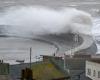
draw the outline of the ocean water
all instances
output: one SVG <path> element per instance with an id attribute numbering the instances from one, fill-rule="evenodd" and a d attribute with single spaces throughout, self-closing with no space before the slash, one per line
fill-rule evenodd
<path id="1" fill-rule="evenodd" d="M 92 15 L 93 17 L 93 24 L 92 31 L 93 37 L 96 43 L 98 48 L 98 52 L 96 53 L 100 53 L 100 42 L 99 44 L 100 38 L 100 14 L 99 16 L 100 10 L 100 4 L 99 0 L 84 0 L 82 3 L 82 0 L 77 0 L 75 3 L 74 0 L 0 0 L 0 14 L 3 14 L 4 11 L 10 7 L 15 7 L 26 6 L 24 7 L 31 6 L 35 6 L 33 5 L 37 6 L 36 5 L 48 7 L 55 9 L 56 9 L 60 10 L 58 9 L 69 7 L 74 8 L 85 11 Z M 56 49 L 54 48 L 56 47 L 47 44 L 43 44 L 41 43 L 41 48 L 42 46 L 44 46 L 42 51 L 41 49 L 41 51 L 43 54 L 47 53 L 51 54 L 50 53 L 54 53 Z M 66 47 L 70 47 L 65 45 L 67 44 L 61 44 L 60 46 L 64 48 Z M 37 44 L 38 46 L 40 45 L 40 43 L 37 42 Z M 44 45 L 48 45 L 46 46 L 47 49 L 45 50 L 44 48 L 46 47 Z M 51 48 L 53 52 L 48 53 L 50 52 L 48 51 L 51 51 Z M 9 54 L 8 56 L 6 55 L 9 59 L 10 58 L 12 57 L 9 57 Z M 37 52 L 39 47 L 37 49 L 37 51 L 35 51 L 35 54 Z M 27 58 L 27 56 L 26 54 L 23 58 L 26 56 Z M 63 39 L 59 40 L 59 41 L 63 41 L 61 40 Z M 19 28 L 16 29 L 20 30 Z M 29 32 L 31 30 L 30 28 Z M 35 42 L 34 40 L 33 44 Z M 5 57 L 5 55 L 2 56 Z M 35 58 L 37 56 L 36 54 Z M 12 56 L 14 55 L 13 53 Z M 19 54 L 18 56 L 20 56 Z"/>
<path id="2" fill-rule="evenodd" d="M 99 54 L 100 52 L 100 41 L 99 43 L 100 39 L 100 17 L 96 18 L 94 18 L 92 31 L 93 37 L 97 46 L 98 50 L 97 54 Z"/>

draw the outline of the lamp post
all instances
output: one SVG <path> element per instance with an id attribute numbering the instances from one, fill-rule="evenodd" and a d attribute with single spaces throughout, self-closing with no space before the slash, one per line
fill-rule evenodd
<path id="1" fill-rule="evenodd" d="M 31 68 L 31 60 L 32 50 L 32 46 L 30 49 L 30 70 Z"/>
<path id="2" fill-rule="evenodd" d="M 65 63 L 66 58 L 65 60 L 66 55 L 64 53 L 64 70 L 66 70 L 66 61 Z"/>

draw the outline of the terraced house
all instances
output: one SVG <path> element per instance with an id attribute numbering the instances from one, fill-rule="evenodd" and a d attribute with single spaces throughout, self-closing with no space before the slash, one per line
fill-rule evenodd
<path id="1" fill-rule="evenodd" d="M 95 59 L 86 61 L 86 76 L 90 78 L 92 80 L 100 80 L 100 57 L 98 60 L 97 58 Z"/>

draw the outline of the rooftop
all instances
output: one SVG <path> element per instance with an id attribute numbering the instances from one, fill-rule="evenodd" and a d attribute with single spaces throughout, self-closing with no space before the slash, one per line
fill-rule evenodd
<path id="1" fill-rule="evenodd" d="M 38 65 L 38 63 L 32 66 L 33 73 L 33 77 L 37 80 L 50 80 L 54 78 L 65 77 L 65 75 L 59 70 L 50 62 L 42 62 L 40 63 Z"/>
<path id="2" fill-rule="evenodd" d="M 87 60 L 93 62 L 100 63 L 100 58 L 92 58 L 89 60 Z"/>

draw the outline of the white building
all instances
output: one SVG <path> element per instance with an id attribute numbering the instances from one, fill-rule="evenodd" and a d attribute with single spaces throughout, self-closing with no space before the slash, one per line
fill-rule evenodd
<path id="1" fill-rule="evenodd" d="M 99 59 L 95 59 L 86 61 L 86 76 L 92 80 L 100 80 L 100 57 Z"/>

